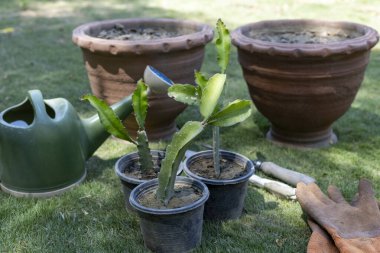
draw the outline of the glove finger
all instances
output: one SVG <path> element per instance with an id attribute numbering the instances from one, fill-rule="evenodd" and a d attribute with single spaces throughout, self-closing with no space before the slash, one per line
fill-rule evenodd
<path id="1" fill-rule="evenodd" d="M 302 182 L 301 182 L 297 184 L 296 193 L 297 199 L 301 199 L 300 203 L 304 203 L 308 202 L 317 201 L 321 203 L 319 204 L 324 204 L 326 205 L 333 204 L 333 201 L 329 199 L 326 195 L 324 195 L 320 189 L 315 183 L 311 183 L 307 185 Z"/>
<path id="2" fill-rule="evenodd" d="M 351 202 L 351 205 L 357 207 L 359 202 L 359 195 L 357 192 L 353 198 Z M 377 205 L 380 211 L 380 202 L 379 200 L 375 200 L 377 201 Z"/>
<path id="3" fill-rule="evenodd" d="M 331 184 L 328 188 L 328 194 L 330 198 L 331 199 L 337 203 L 347 203 L 341 192 L 336 186 L 332 185 Z"/>
<path id="4" fill-rule="evenodd" d="M 359 195 L 357 203 L 356 207 L 357 206 L 362 206 L 368 208 L 372 208 L 370 209 L 378 211 L 378 205 L 377 201 L 375 197 L 375 194 L 373 190 L 372 185 L 370 181 L 365 179 L 361 179 L 359 182 L 358 191 L 359 189 Z"/>
<path id="5" fill-rule="evenodd" d="M 312 184 L 308 184 L 308 186 L 310 190 L 316 197 L 317 198 L 323 203 L 327 205 L 333 204 L 333 201 L 326 196 L 315 183 L 310 183 Z"/>
<path id="6" fill-rule="evenodd" d="M 323 194 L 319 189 L 314 183 L 306 185 L 303 183 L 298 183 L 297 185 L 296 194 L 298 201 L 302 208 L 304 212 L 308 214 L 311 217 L 318 222 L 322 222 L 321 217 L 323 217 L 323 211 L 325 206 L 327 205 L 323 200 L 327 202 L 329 201 L 333 203 L 334 202 L 330 200 L 325 196 Z M 327 199 L 328 201 L 324 200 Z"/>
<path id="7" fill-rule="evenodd" d="M 369 180 L 365 179 L 361 179 L 359 182 L 359 187 L 358 185 L 359 193 L 359 198 L 363 197 L 361 196 L 366 196 L 373 197 L 374 195 L 374 193 L 371 182 Z"/>

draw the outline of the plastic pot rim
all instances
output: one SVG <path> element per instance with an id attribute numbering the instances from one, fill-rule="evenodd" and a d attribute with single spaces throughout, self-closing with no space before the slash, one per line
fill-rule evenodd
<path id="1" fill-rule="evenodd" d="M 199 207 L 205 204 L 205 203 L 209 197 L 209 191 L 207 187 L 204 183 L 199 180 L 187 177 L 177 176 L 176 179 L 176 183 L 183 183 L 188 184 L 199 189 L 202 193 L 202 197 L 196 201 L 183 207 L 177 208 L 159 209 L 146 207 L 140 204 L 137 200 L 138 196 L 146 192 L 152 188 L 157 188 L 158 184 L 158 179 L 153 179 L 145 182 L 139 185 L 133 189 L 130 195 L 129 201 L 132 207 L 138 211 L 144 213 L 156 215 L 171 215 L 183 213 L 190 211 Z"/>
<path id="2" fill-rule="evenodd" d="M 122 181 L 134 184 L 139 184 L 149 181 L 147 180 L 142 180 L 131 177 L 128 177 L 124 172 L 124 168 L 127 166 L 122 166 L 123 163 L 126 163 L 128 166 L 128 163 L 134 161 L 138 159 L 138 152 L 131 152 L 133 153 L 129 153 L 119 158 L 116 162 L 114 166 L 114 169 L 116 174 L 119 178 Z M 164 151 L 158 150 L 151 150 L 151 154 L 160 153 L 165 153 Z M 126 162 L 123 160 L 127 160 Z"/>

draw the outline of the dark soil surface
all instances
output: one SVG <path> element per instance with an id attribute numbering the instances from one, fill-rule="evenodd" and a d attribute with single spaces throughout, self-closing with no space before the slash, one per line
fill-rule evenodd
<path id="1" fill-rule="evenodd" d="M 273 32 L 258 33 L 255 31 L 251 31 L 248 36 L 251 38 L 263 41 L 279 43 L 298 44 L 324 44 L 334 42 L 338 42 L 359 37 L 363 35 L 356 32 L 347 33 L 343 32 L 336 33 L 320 32 L 309 31 L 293 32 L 289 31 Z"/>
<path id="2" fill-rule="evenodd" d="M 161 160 L 163 159 L 157 159 L 159 160 L 154 159 L 154 171 L 152 171 L 147 174 L 142 174 L 141 172 L 140 165 L 137 161 L 132 164 L 127 168 L 125 168 L 124 174 L 129 177 L 135 178 L 141 180 L 150 180 L 156 178 L 157 178 L 161 165 Z"/>
<path id="3" fill-rule="evenodd" d="M 121 40 L 129 40 L 133 41 L 142 40 L 151 40 L 164 38 L 168 38 L 180 36 L 186 34 L 185 31 L 173 30 L 167 30 L 161 27 L 153 28 L 127 28 L 120 24 L 116 24 L 113 28 L 109 30 L 102 30 L 96 37 L 104 39 Z"/>
<path id="4" fill-rule="evenodd" d="M 221 175 L 218 177 L 215 173 L 214 167 L 213 164 L 213 158 L 203 158 L 195 161 L 191 164 L 189 169 L 194 173 L 204 178 L 215 179 L 232 179 L 237 178 L 247 173 L 247 171 L 244 167 L 239 164 L 229 160 L 223 159 L 222 158 L 220 162 L 221 170 Z"/>
<path id="5" fill-rule="evenodd" d="M 179 208 L 187 205 L 193 203 L 202 197 L 202 193 L 197 189 L 193 188 L 189 186 L 176 186 L 174 195 L 166 207 L 156 198 L 156 191 L 154 190 L 149 191 L 140 197 L 137 201 L 142 205 L 150 208 L 163 209 L 170 209 Z"/>

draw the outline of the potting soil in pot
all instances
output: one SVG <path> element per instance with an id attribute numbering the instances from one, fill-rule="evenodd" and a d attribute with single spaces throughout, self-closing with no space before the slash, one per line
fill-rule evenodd
<path id="1" fill-rule="evenodd" d="M 264 41 L 278 43 L 301 44 L 324 44 L 334 42 L 338 42 L 343 41 L 349 39 L 353 39 L 362 36 L 362 34 L 358 32 L 351 31 L 348 33 L 342 31 L 336 33 L 309 31 L 281 31 L 265 32 L 259 33 L 256 31 L 251 31 L 248 33 L 248 37 L 259 40 Z"/>
<path id="2" fill-rule="evenodd" d="M 150 180 L 156 178 L 157 178 L 158 174 L 159 171 L 161 166 L 161 162 L 162 158 L 160 159 L 154 159 L 153 164 L 153 169 L 154 171 L 149 172 L 151 173 L 143 174 L 141 172 L 140 165 L 138 161 L 131 162 L 127 168 L 125 168 L 124 174 L 129 177 L 130 177 L 141 180 Z"/>
<path id="3" fill-rule="evenodd" d="M 104 39 L 121 40 L 134 40 L 132 41 L 141 40 L 148 40 L 166 38 L 176 37 L 187 34 L 185 30 L 171 30 L 160 27 L 148 28 L 150 27 L 128 28 L 125 27 L 121 24 L 115 24 L 114 28 L 107 30 L 102 30 L 96 37 Z"/>
<path id="4" fill-rule="evenodd" d="M 157 200 L 156 195 L 156 189 L 153 189 L 144 193 L 139 196 L 138 202 L 142 205 L 146 207 L 158 209 L 170 209 L 179 208 L 195 202 L 202 197 L 202 192 L 192 187 L 180 185 L 178 187 L 176 184 L 174 191 L 174 195 L 169 202 L 167 206 L 164 206 L 161 201 Z"/>
<path id="5" fill-rule="evenodd" d="M 201 159 L 198 159 L 191 164 L 189 168 L 192 172 L 204 178 L 213 179 L 231 179 L 238 178 L 247 173 L 246 168 L 235 162 L 222 158 L 220 161 L 221 175 L 218 177 L 215 173 L 214 165 L 213 162 L 213 158 L 207 158 L 205 157 Z"/>

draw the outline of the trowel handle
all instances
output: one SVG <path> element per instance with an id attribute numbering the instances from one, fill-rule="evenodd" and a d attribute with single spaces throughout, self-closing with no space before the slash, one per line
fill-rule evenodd
<path id="1" fill-rule="evenodd" d="M 271 162 L 263 162 L 260 167 L 261 170 L 266 174 L 273 177 L 278 179 L 290 185 L 295 186 L 300 182 L 307 184 L 317 181 L 315 179 L 311 177 L 301 173 L 281 167 Z"/>
<path id="2" fill-rule="evenodd" d="M 296 199 L 295 190 L 295 188 L 291 187 L 290 186 L 280 182 L 260 177 L 256 175 L 252 175 L 249 179 L 249 181 L 259 188 L 263 188 L 272 193 L 278 196 L 288 199 Z"/>

